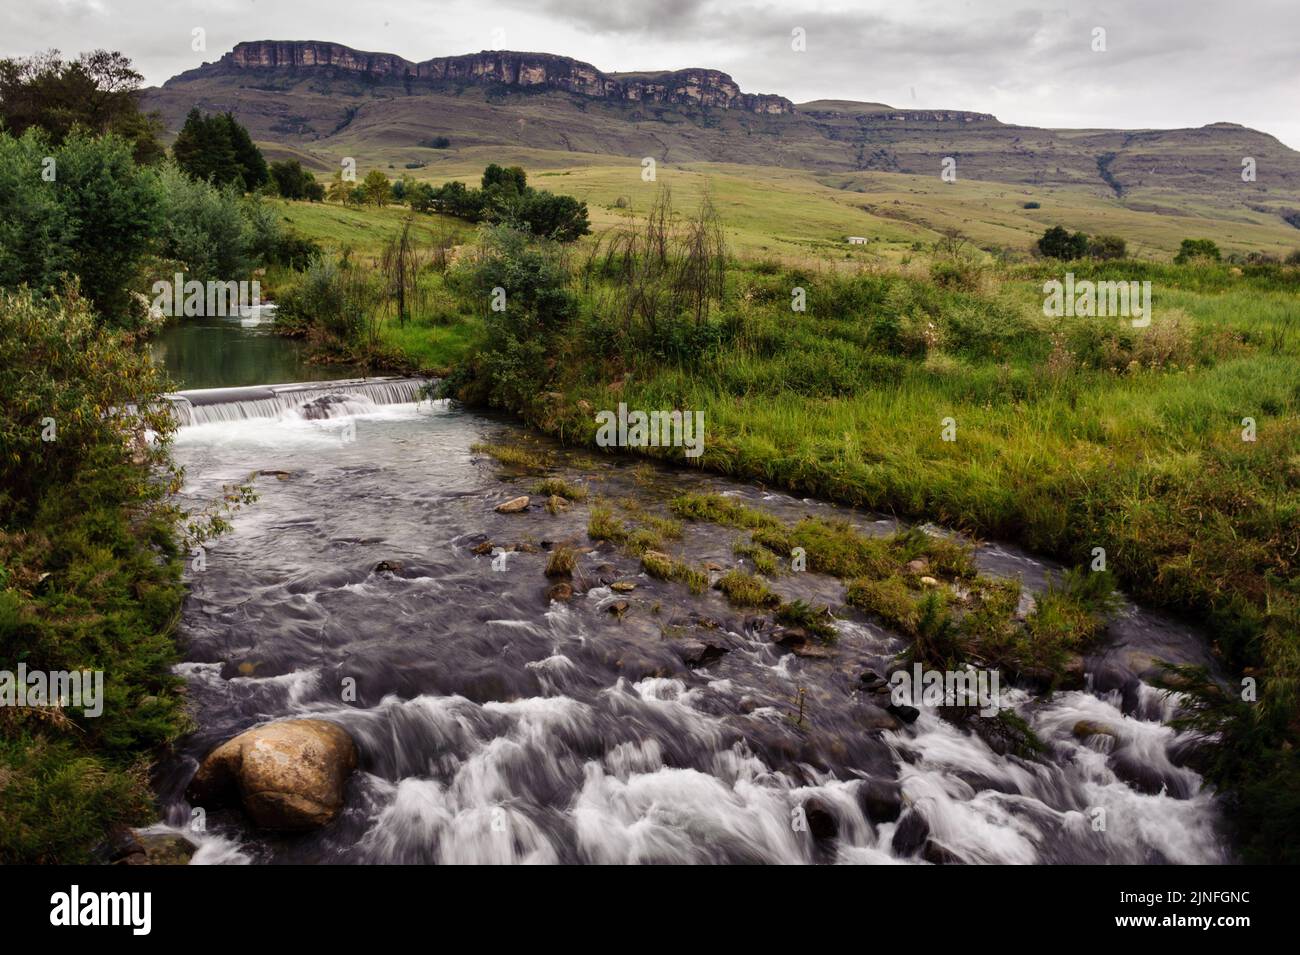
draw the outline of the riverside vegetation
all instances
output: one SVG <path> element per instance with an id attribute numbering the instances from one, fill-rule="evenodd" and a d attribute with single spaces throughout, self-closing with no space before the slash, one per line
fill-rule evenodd
<path id="1" fill-rule="evenodd" d="M 289 272 L 312 247 L 289 232 L 264 201 L 232 181 L 223 186 L 190 177 L 156 142 L 157 122 L 140 114 L 135 97 L 140 78 L 121 55 L 98 52 L 69 63 L 50 57 L 0 65 L 0 299 L 0 671 L 103 671 L 104 701 L 98 717 L 62 705 L 0 707 L 0 863 L 88 862 L 111 829 L 157 818 L 147 772 L 158 753 L 190 728 L 173 632 L 183 594 L 180 571 L 190 550 L 227 528 L 227 513 L 253 497 L 248 485 L 235 486 L 201 512 L 184 513 L 173 499 L 183 480 L 167 452 L 175 423 L 158 398 L 172 389 L 140 343 L 165 318 L 149 307 L 151 284 L 181 271 L 194 280 L 248 280 L 258 268 Z"/>
<path id="2" fill-rule="evenodd" d="M 1266 256 L 1221 260 L 1213 243 L 1186 242 L 1177 263 L 1125 258 L 1122 239 L 1071 237 L 1071 260 L 985 254 L 954 233 L 898 263 L 850 264 L 829 257 L 792 264 L 729 254 L 722 220 L 708 200 L 684 218 L 663 189 L 646 216 L 572 245 L 543 241 L 507 224 L 487 225 L 421 273 L 429 304 L 401 339 L 388 339 L 402 368 L 445 372 L 444 394 L 511 412 L 564 441 L 595 447 L 595 411 L 618 406 L 704 411 L 708 432 L 700 467 L 1021 544 L 1077 567 L 1031 623 L 1006 628 L 1015 596 L 986 587 L 956 604 L 894 572 L 845 576 L 849 600 L 918 638 L 918 652 L 947 663 L 993 660 L 1051 686 L 1077 651 L 1095 638 L 1111 574 L 1136 600 L 1204 618 L 1227 680 L 1187 668 L 1168 672 L 1167 685 L 1187 695 L 1181 719 L 1210 737 L 1197 763 L 1229 803 L 1245 859 L 1294 861 L 1299 841 L 1300 592 L 1295 574 L 1300 537 L 1300 393 L 1295 374 L 1300 350 L 1300 267 Z M 1142 329 L 1123 319 L 1044 316 L 1042 285 L 1070 270 L 1078 280 L 1152 282 L 1155 320 Z M 699 576 L 642 539 L 648 572 L 692 585 Z M 772 569 L 789 539 L 782 533 L 761 548 L 756 566 Z M 761 580 L 734 579 L 727 594 L 762 603 Z M 682 463 L 679 449 L 638 448 L 627 451 Z M 601 511 L 593 537 L 618 534 Z M 505 311 L 491 309 L 493 289 L 505 290 Z M 1244 698 L 1242 679 L 1255 681 L 1257 698 Z"/>

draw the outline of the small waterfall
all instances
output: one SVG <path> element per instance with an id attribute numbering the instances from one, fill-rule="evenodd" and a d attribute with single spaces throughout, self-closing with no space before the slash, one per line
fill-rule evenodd
<path id="1" fill-rule="evenodd" d="M 320 419 L 365 413 L 377 406 L 417 402 L 421 391 L 432 380 L 420 378 L 380 377 L 376 378 L 282 384 L 244 387 L 188 390 L 166 396 L 180 425 L 184 426 L 294 415 L 308 419 Z"/>

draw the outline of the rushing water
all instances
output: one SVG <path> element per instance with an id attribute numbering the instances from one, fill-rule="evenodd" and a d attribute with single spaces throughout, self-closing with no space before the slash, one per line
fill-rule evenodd
<path id="1" fill-rule="evenodd" d="M 1138 678 L 1151 657 L 1205 662 L 1204 639 L 1183 625 L 1129 605 L 1115 620 L 1106 646 L 1088 660 L 1089 688 L 1041 701 L 1018 695 L 1017 710 L 1051 747 L 1041 762 L 1005 755 L 927 710 L 910 726 L 885 717 L 857 687 L 866 666 L 884 672 L 903 642 L 844 605 L 842 584 L 811 573 L 781 575 L 772 584 L 783 596 L 831 604 L 839 637 L 826 657 L 797 657 L 776 646 L 763 616 L 732 610 L 715 591 L 699 596 L 640 574 L 638 561 L 604 545 L 581 555 L 571 602 L 550 602 L 543 569 L 553 542 L 586 543 L 587 505 L 498 515 L 495 504 L 531 490 L 531 479 L 511 474 L 470 445 L 527 439 L 516 426 L 391 391 L 369 396 L 352 391 L 315 412 L 266 407 L 264 416 L 219 416 L 180 429 L 175 450 L 196 503 L 256 471 L 260 500 L 236 515 L 233 532 L 210 545 L 204 571 L 192 573 L 181 629 L 188 648 L 183 666 L 200 727 L 158 778 L 171 826 L 190 819 L 184 788 L 202 756 L 221 741 L 258 723 L 297 715 L 332 719 L 352 733 L 362 754 L 340 820 L 321 832 L 289 836 L 255 831 L 237 812 L 212 812 L 196 862 L 426 862 L 1218 862 L 1228 859 L 1215 802 L 1183 760 L 1190 741 L 1162 724 L 1172 705 Z M 557 474 L 661 513 L 666 499 L 689 489 L 737 495 L 785 517 L 840 512 L 873 533 L 893 526 L 875 516 L 702 475 L 557 451 Z M 982 569 L 1041 588 L 1052 568 L 1013 548 L 985 545 L 978 554 Z M 676 550 L 691 560 L 733 566 L 734 530 L 689 524 Z M 485 540 L 524 546 L 500 559 L 474 551 Z M 1107 725 L 1114 735 L 1076 738 L 1073 728 L 1082 720 Z M 631 595 L 610 591 L 616 578 L 637 582 Z M 355 680 L 356 698 L 344 703 L 342 687 Z M 894 819 L 888 804 L 900 796 L 904 814 Z"/>

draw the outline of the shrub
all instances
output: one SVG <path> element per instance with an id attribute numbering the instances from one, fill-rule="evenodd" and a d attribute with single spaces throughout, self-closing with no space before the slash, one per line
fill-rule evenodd
<path id="1" fill-rule="evenodd" d="M 180 477 L 167 463 L 167 445 L 175 423 L 157 398 L 168 386 L 146 352 L 124 344 L 118 335 L 100 327 L 86 302 L 72 290 L 40 300 L 30 291 L 0 294 L 0 481 L 0 661 L 24 661 L 31 670 L 103 670 L 103 714 L 87 720 L 74 708 L 0 708 L 0 862 L 85 862 L 110 825 L 141 824 L 153 814 L 144 766 L 155 748 L 177 737 L 188 726 L 178 679 L 171 670 L 178 657 L 170 630 L 182 595 L 176 512 L 169 499 Z M 42 440 L 46 427 L 55 427 L 54 440 Z"/>
<path id="2" fill-rule="evenodd" d="M 1088 250 L 1088 236 L 1081 232 L 1070 233 L 1061 226 L 1053 226 L 1044 232 L 1038 243 L 1039 252 L 1045 257 L 1066 260 L 1071 260 L 1084 257 Z"/>
<path id="3" fill-rule="evenodd" d="M 550 248 L 530 246 L 521 232 L 505 227 L 496 227 L 486 232 L 479 262 L 470 275 L 470 284 L 485 313 L 486 343 L 479 356 L 478 370 L 484 397 L 489 405 L 517 412 L 531 408 L 552 378 L 551 350 L 563 341 L 565 329 L 577 313 L 577 298 L 567 289 L 568 274 Z M 493 308 L 493 302 L 504 304 L 500 310 Z"/>
<path id="4" fill-rule="evenodd" d="M 1087 252 L 1088 256 L 1095 259 L 1106 260 L 1123 259 L 1126 255 L 1126 241 L 1122 237 L 1111 235 L 1096 235 L 1089 240 Z"/>
<path id="5" fill-rule="evenodd" d="M 1209 239 L 1183 239 L 1179 251 L 1174 258 L 1174 262 L 1181 265 L 1199 259 L 1218 261 L 1221 259 L 1221 253 L 1216 243 Z"/>
<path id="6" fill-rule="evenodd" d="M 278 195 L 286 199 L 319 201 L 323 200 L 325 193 L 324 186 L 317 181 L 312 173 L 303 169 L 300 162 L 296 160 L 286 160 L 271 163 L 269 174 Z"/>

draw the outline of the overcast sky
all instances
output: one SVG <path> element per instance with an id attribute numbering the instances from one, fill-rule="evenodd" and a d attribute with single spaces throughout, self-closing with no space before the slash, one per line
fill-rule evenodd
<path id="1" fill-rule="evenodd" d="M 876 101 L 902 107 L 942 107 L 992 112 L 1005 122 L 1052 127 L 1170 128 L 1226 121 L 1257 127 L 1300 149 L 1300 0 L 1043 0 L 822 0 L 639 0 L 221 0 L 7 0 L 0 12 L 0 55 L 13 56 L 56 47 L 67 55 L 102 46 L 128 54 L 152 84 L 221 56 L 240 40 L 311 39 L 340 42 L 359 49 L 395 53 L 414 61 L 487 49 L 542 51 L 573 56 L 609 72 L 706 66 L 730 72 L 745 91 L 782 94 L 797 102 L 820 98 Z M 206 31 L 206 51 L 191 50 L 193 29 Z M 806 52 L 792 51 L 792 30 L 806 34 Z M 1106 52 L 1093 52 L 1095 28 L 1104 28 Z"/>

